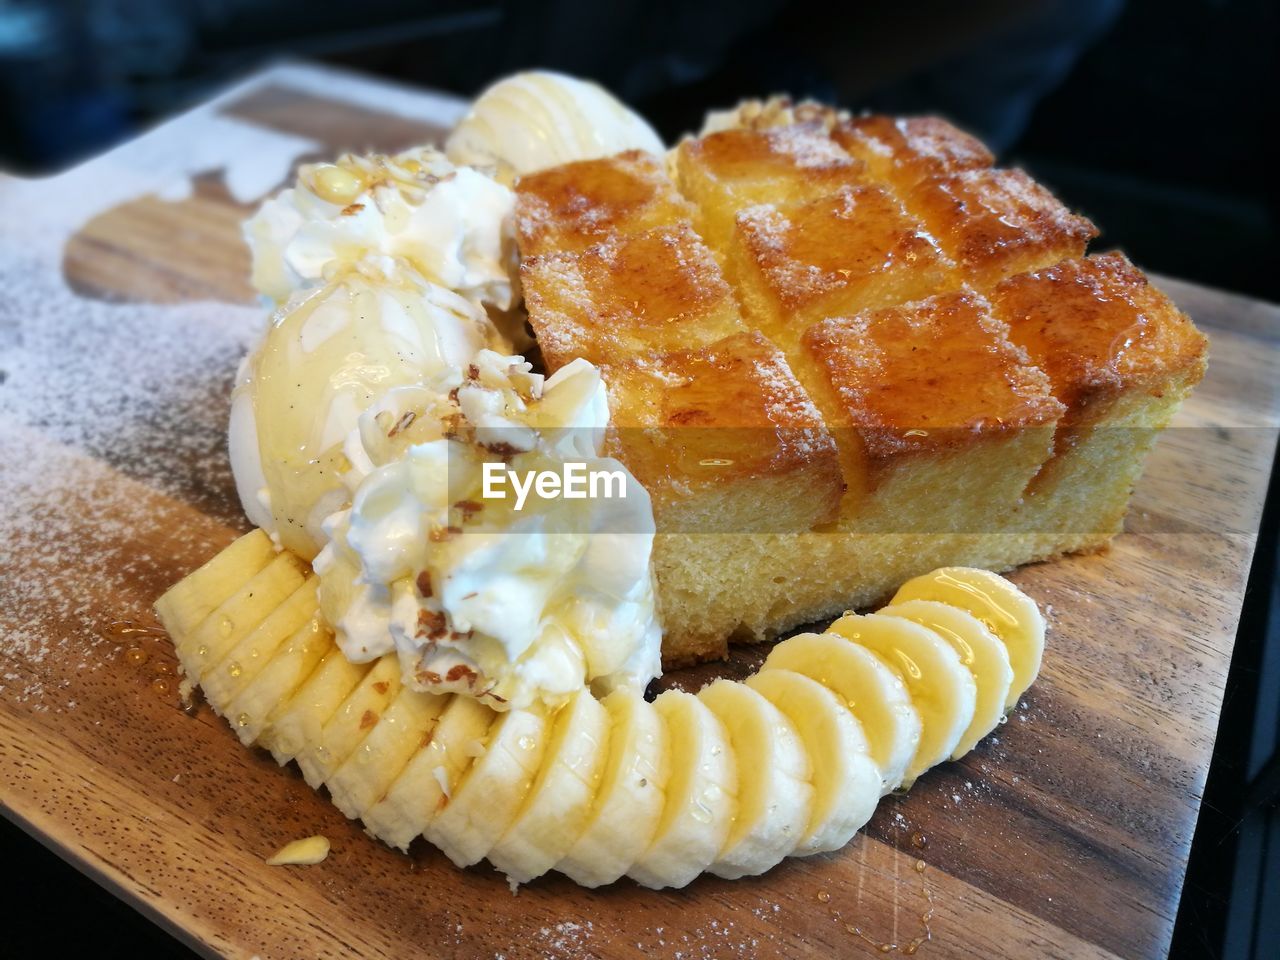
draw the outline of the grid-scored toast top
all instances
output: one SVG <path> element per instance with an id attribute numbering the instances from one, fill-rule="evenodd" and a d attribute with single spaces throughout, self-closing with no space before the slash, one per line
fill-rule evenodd
<path id="1" fill-rule="evenodd" d="M 551 253 L 526 259 L 521 268 L 526 300 L 545 359 L 553 369 L 579 356 L 600 364 L 654 351 L 697 347 L 744 329 L 733 297 L 710 251 L 686 222 L 630 235 L 614 234 L 604 241 L 577 252 Z"/>
<path id="2" fill-rule="evenodd" d="M 991 295 L 997 315 L 1010 325 L 1011 336 L 1049 376 L 1057 397 L 1074 410 L 1132 386 L 1159 387 L 1173 374 L 1190 375 L 1197 382 L 1203 371 L 1208 340 L 1122 253 L 1111 253 L 1064 261 L 1038 272 L 1015 276 L 1001 283 Z"/>
<path id="3" fill-rule="evenodd" d="M 778 191 L 788 194 L 800 191 L 811 193 L 826 192 L 866 177 L 866 164 L 853 158 L 832 139 L 820 123 L 802 123 L 797 125 L 761 130 L 733 129 L 683 141 L 677 149 L 677 168 L 680 188 L 687 192 L 705 188 L 725 191 L 744 203 L 779 199 Z"/>
<path id="4" fill-rule="evenodd" d="M 832 138 L 850 154 L 862 160 L 877 178 L 890 181 L 899 187 L 907 187 L 926 177 L 943 176 L 974 168 L 990 167 L 995 159 L 982 142 L 936 117 L 894 118 L 881 115 L 866 115 L 844 121 L 832 129 Z"/>
<path id="5" fill-rule="evenodd" d="M 1062 413 L 1062 405 L 1051 395 L 1049 379 L 1008 338 L 1008 327 L 992 316 L 989 303 L 973 292 L 957 292 L 905 305 L 822 322 L 807 330 L 803 344 L 839 398 L 848 424 L 858 429 L 871 458 L 881 458 L 907 451 L 929 451 L 968 443 L 973 435 L 1054 423 Z"/>
<path id="6" fill-rule="evenodd" d="M 735 330 L 759 330 L 780 347 L 800 381 L 811 388 L 833 425 L 852 425 L 869 450 L 886 457 L 1002 435 L 1019 425 L 1062 423 L 1063 406 L 1054 394 L 1070 403 L 1107 364 L 1076 358 L 1072 337 L 1099 338 L 1119 320 L 1107 284 L 1122 286 L 1144 318 L 1141 335 L 1112 366 L 1148 371 L 1151 385 L 1176 376 L 1178 363 L 1197 363 L 1194 328 L 1169 321 L 1165 303 L 1131 267 L 1108 266 L 1106 283 L 1087 284 L 1070 272 L 1096 230 L 1021 171 L 992 168 L 990 154 L 973 139 L 940 120 L 864 117 L 722 132 L 682 143 L 673 158 L 677 181 L 693 212 L 666 211 L 672 226 L 699 233 L 712 250 L 696 268 L 669 256 L 634 268 L 640 279 L 619 281 L 610 266 L 580 280 L 619 304 L 654 290 L 709 288 L 726 310 L 681 312 L 668 323 L 633 307 L 603 310 L 590 290 L 560 291 L 546 255 L 526 260 L 524 275 L 531 322 L 552 369 L 578 354 L 608 364 L 606 378 L 626 377 L 627 389 L 614 389 L 613 414 L 626 422 L 643 406 L 640 371 L 653 370 L 647 390 L 675 389 L 662 373 Z M 741 399 L 707 367 L 694 376 L 702 417 L 718 391 L 729 408 Z M 575 212 L 554 223 L 564 250 L 596 238 L 575 224 Z M 520 217 L 520 245 L 526 259 L 543 241 L 542 222 Z M 522 210 L 538 203 L 544 179 L 527 179 L 517 185 Z M 573 256 L 606 262 L 608 243 L 581 250 Z M 1067 318 L 1069 310 L 1093 317 L 1081 330 Z M 1042 335 L 1031 329 L 1041 315 L 1053 321 Z M 1039 297 L 1064 300 L 1061 305 L 1033 306 Z M 996 315 L 985 299 L 999 286 Z M 597 163 L 629 165 L 635 160 L 615 158 Z M 674 270 L 665 280 L 650 274 Z"/>
<path id="7" fill-rule="evenodd" d="M 757 332 L 733 335 L 704 348 L 633 359 L 601 368 L 608 387 L 614 428 L 633 472 L 647 489 L 710 486 L 752 477 L 807 474 L 808 496 L 820 503 L 825 497 L 834 507 L 842 487 L 834 442 L 815 406 L 796 378 L 782 352 Z"/>
<path id="8" fill-rule="evenodd" d="M 530 175 L 521 179 L 517 214 L 522 254 L 526 257 L 545 252 L 579 250 L 618 234 L 631 234 L 689 218 L 693 207 L 676 192 L 657 157 L 637 150 L 600 160 L 574 162 Z"/>
<path id="9" fill-rule="evenodd" d="M 791 311 L 841 288 L 864 287 L 891 274 L 900 273 L 908 284 L 930 272 L 928 288 L 912 287 L 910 294 L 918 296 L 938 288 L 948 265 L 933 241 L 905 211 L 893 195 L 878 185 L 843 187 L 833 194 L 801 204 L 782 207 L 762 203 L 739 212 L 734 243 L 746 261 L 740 270 L 757 270 L 769 295 Z M 873 293 L 869 305 L 882 305 Z"/>
<path id="10" fill-rule="evenodd" d="M 984 287 L 1012 274 L 1047 266 L 1064 258 L 1082 255 L 1089 240 L 1098 233 L 1092 223 L 1068 210 L 1052 194 L 1021 170 L 978 168 L 943 177 L 924 178 L 904 193 L 907 206 L 937 238 L 943 250 L 954 259 L 970 281 Z"/>

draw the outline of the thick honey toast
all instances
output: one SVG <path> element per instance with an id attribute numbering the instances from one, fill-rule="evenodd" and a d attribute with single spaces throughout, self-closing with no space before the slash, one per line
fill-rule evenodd
<path id="1" fill-rule="evenodd" d="M 748 127 L 684 142 L 673 154 L 674 186 L 688 203 L 668 201 L 636 231 L 623 221 L 606 234 L 577 226 L 582 210 L 556 216 L 543 197 L 550 174 L 517 184 L 521 248 L 531 324 L 552 369 L 581 354 L 600 364 L 609 387 L 616 450 L 653 494 L 658 527 L 654 556 L 668 665 L 723 655 L 730 641 L 760 639 L 879 600 L 910 576 L 949 564 L 999 569 L 1104 545 L 1120 529 L 1131 490 L 1154 439 L 1204 373 L 1206 339 L 1123 255 L 1084 256 L 1095 229 L 1022 171 L 994 168 L 990 153 L 972 137 L 935 118 L 811 117 L 787 126 L 782 111 Z M 609 265 L 618 245 L 662 228 L 676 231 L 694 256 L 632 251 L 623 268 L 578 269 L 572 295 L 562 292 L 545 265 L 562 256 Z M 619 170 L 592 183 L 621 182 L 637 162 L 625 156 L 593 163 Z M 623 203 L 600 195 L 603 222 Z"/>

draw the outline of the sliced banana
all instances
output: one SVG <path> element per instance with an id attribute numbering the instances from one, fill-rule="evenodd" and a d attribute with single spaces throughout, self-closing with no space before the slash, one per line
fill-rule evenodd
<path id="1" fill-rule="evenodd" d="M 969 751 L 999 723 L 1013 678 L 1013 673 L 1005 645 L 975 617 L 963 610 L 937 601 L 911 600 L 880 609 L 879 614 L 904 618 L 932 630 L 950 644 L 973 676 L 977 688 L 973 719 L 953 751 L 950 758 L 958 759 Z"/>
<path id="2" fill-rule="evenodd" d="M 432 729 L 425 733 L 416 751 L 380 799 L 359 814 L 370 832 L 391 846 L 406 850 L 414 838 L 424 833 L 428 824 L 446 805 L 450 797 L 475 759 L 483 753 L 490 729 L 498 715 L 488 706 L 470 697 L 454 696 L 447 699 L 445 709 Z"/>
<path id="3" fill-rule="evenodd" d="M 220 662 L 206 669 L 200 681 L 206 699 L 220 713 L 219 707 L 232 701 L 236 693 L 251 682 L 270 660 L 279 646 L 310 620 L 318 612 L 317 595 L 318 578 L 312 574 L 282 603 L 269 613 L 261 623 L 228 651 Z"/>
<path id="4" fill-rule="evenodd" d="M 665 728 L 660 714 L 639 692 L 623 688 L 613 692 L 602 702 L 610 717 L 610 733 L 606 761 L 592 806 L 587 813 L 585 827 L 556 868 L 583 886 L 596 887 L 617 881 L 649 846 L 663 810 L 668 766 Z"/>
<path id="5" fill-rule="evenodd" d="M 972 675 L 964 666 L 954 648 L 931 630 L 905 619 L 870 614 L 865 616 L 847 615 L 831 625 L 830 631 L 870 650 L 902 677 L 922 722 L 921 738 L 905 774 L 902 786 L 907 788 L 926 770 L 949 758 L 972 721 L 976 699 L 976 685 Z"/>
<path id="6" fill-rule="evenodd" d="M 223 713 L 231 722 L 242 743 L 249 745 L 263 737 L 271 719 L 289 702 L 328 653 L 341 657 L 328 627 L 317 613 L 275 651 L 270 660 L 225 706 Z"/>
<path id="7" fill-rule="evenodd" d="M 597 788 L 609 743 L 609 714 L 585 687 L 558 710 L 553 721 L 551 734 L 538 774 L 525 798 L 524 806 L 488 855 L 489 862 L 512 881 L 525 883 L 545 873 L 561 860 L 583 829 Z"/>
<path id="8" fill-rule="evenodd" d="M 964 567 L 946 567 L 912 579 L 902 586 L 892 600 L 893 604 L 915 599 L 934 600 L 965 610 L 973 615 L 1006 644 L 1014 678 L 1004 705 L 1006 711 L 1012 709 L 1039 673 L 1044 649 L 1046 625 L 1036 603 L 1008 580 L 987 570 Z"/>
<path id="9" fill-rule="evenodd" d="M 627 873 L 641 885 L 655 889 L 685 886 L 716 860 L 728 835 L 736 810 L 738 771 L 726 730 L 720 720 L 696 696 L 671 688 L 660 694 L 653 705 L 665 723 L 670 767 L 663 811 L 651 843 Z"/>
<path id="10" fill-rule="evenodd" d="M 325 724 L 336 712 L 373 666 L 369 663 L 357 664 L 350 662 L 332 642 L 327 653 L 301 686 L 271 714 L 259 738 L 260 743 L 269 749 L 278 763 L 285 764 L 310 745 L 318 744 Z"/>
<path id="11" fill-rule="evenodd" d="M 801 634 L 780 643 L 746 684 L 717 680 L 695 696 L 671 689 L 650 704 L 636 691 L 619 689 L 600 703 L 584 687 L 552 715 L 542 708 L 499 713 L 469 696 L 435 696 L 403 688 L 397 655 L 355 665 L 344 657 L 317 608 L 315 577 L 304 564 L 259 533 L 243 537 L 165 594 L 156 604 L 186 671 L 246 744 L 266 745 L 281 764 L 296 759 L 309 784 L 326 784 L 337 807 L 401 850 L 422 834 L 462 867 L 485 857 L 519 883 L 556 868 L 587 887 L 611 883 L 626 873 L 648 887 L 683 887 L 705 869 L 728 878 L 764 872 L 784 857 L 837 849 L 869 819 L 879 796 L 946 758 L 959 758 L 989 732 L 1037 674 L 1046 627 L 1034 602 L 1001 578 L 984 570 L 950 567 L 910 581 L 881 613 L 840 618 L 825 634 Z"/>
<path id="12" fill-rule="evenodd" d="M 274 610 L 304 583 L 309 569 L 303 561 L 288 553 L 280 553 L 207 615 L 176 647 L 186 677 L 193 683 L 201 684 L 204 671 L 222 660 L 226 653 L 250 633 Z"/>
<path id="13" fill-rule="evenodd" d="M 184 641 L 201 621 L 270 563 L 277 554 L 269 536 L 258 528 L 241 537 L 173 586 L 157 600 L 154 607 L 178 649 L 186 646 Z"/>
<path id="14" fill-rule="evenodd" d="M 770 668 L 749 678 L 745 684 L 766 698 L 789 719 L 798 731 L 812 766 L 813 796 L 809 819 L 794 852 L 799 856 L 842 848 L 872 816 L 881 794 L 881 772 L 871 757 L 869 745 L 859 722 L 835 693 L 814 679 L 788 670 Z"/>
<path id="15" fill-rule="evenodd" d="M 378 659 L 335 713 L 324 723 L 318 740 L 310 742 L 295 758 L 308 784 L 317 789 L 356 750 L 379 722 L 382 714 L 398 693 L 401 685 L 401 668 L 396 654 L 388 654 Z"/>
<path id="16" fill-rule="evenodd" d="M 748 773 L 738 779 L 737 811 L 720 854 L 708 871 L 727 879 L 764 873 L 794 851 L 805 835 L 813 799 L 812 773 L 809 755 L 790 720 L 761 694 L 742 684 L 720 678 L 699 692 L 698 697 L 720 720 L 729 734 L 730 744 L 739 769 Z"/>
<path id="17" fill-rule="evenodd" d="M 870 747 L 871 756 L 880 772 L 882 794 L 896 789 L 902 781 L 921 740 L 921 719 L 902 678 L 868 650 L 837 635 L 808 633 L 794 636 L 776 645 L 767 658 L 761 672 L 776 669 L 790 670 L 811 678 L 834 692 L 859 721 Z"/>
<path id="18" fill-rule="evenodd" d="M 501 715 L 492 727 L 483 755 L 474 761 L 437 816 L 427 823 L 424 833 L 428 840 L 439 848 L 458 866 L 468 866 L 485 857 L 513 821 L 541 765 L 549 733 L 548 717 L 543 709 L 513 709 Z"/>
<path id="19" fill-rule="evenodd" d="M 430 737 L 439 718 L 449 700 L 449 696 L 441 696 L 400 687 L 399 692 L 360 744 L 325 780 L 332 802 L 347 816 L 355 820 L 379 801 L 426 738 Z"/>

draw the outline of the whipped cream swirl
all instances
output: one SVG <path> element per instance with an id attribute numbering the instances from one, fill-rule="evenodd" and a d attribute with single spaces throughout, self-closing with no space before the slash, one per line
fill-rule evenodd
<path id="1" fill-rule="evenodd" d="M 598 370 L 586 361 L 575 361 L 545 380 L 522 359 L 484 350 L 475 357 L 462 384 L 446 393 L 425 386 L 396 388 L 365 412 L 345 445 L 352 504 L 325 520 L 329 542 L 314 563 L 321 578 L 320 603 L 347 658 L 359 663 L 395 651 L 401 659 L 405 682 L 420 691 L 470 693 L 503 710 L 541 701 L 553 705 L 590 682 L 600 693 L 624 683 L 641 688 L 660 671 L 660 640 L 649 561 L 654 530 L 649 496 L 618 461 L 599 455 L 609 411 Z M 544 470 L 571 461 L 624 476 L 623 496 L 580 500 L 532 497 L 517 509 L 514 498 L 483 497 L 483 464 L 497 462 L 514 471 Z"/>
<path id="2" fill-rule="evenodd" d="M 508 311 L 518 301 L 517 262 L 513 222 L 514 194 L 480 169 L 454 165 L 437 149 L 426 147 L 395 155 L 343 156 L 335 162 L 300 167 L 296 185 L 267 200 L 245 225 L 244 234 L 252 253 L 252 284 L 268 298 L 281 304 L 297 291 L 321 283 L 332 269 L 376 253 L 405 260 L 427 279 L 469 300 Z"/>

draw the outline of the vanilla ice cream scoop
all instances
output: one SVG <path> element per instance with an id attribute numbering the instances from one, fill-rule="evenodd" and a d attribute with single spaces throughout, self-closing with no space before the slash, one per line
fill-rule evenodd
<path id="1" fill-rule="evenodd" d="M 402 258 L 431 281 L 466 298 L 505 311 L 519 300 L 515 282 L 517 259 L 513 223 L 514 196 L 509 189 L 481 171 L 453 164 L 435 148 L 425 147 L 395 155 L 343 156 L 334 163 L 307 164 L 300 169 L 296 185 L 267 200 L 245 225 L 244 234 L 252 254 L 252 284 L 268 298 L 281 304 L 297 291 L 323 282 L 326 270 L 378 254 Z"/>
<path id="2" fill-rule="evenodd" d="M 498 179 L 510 184 L 517 176 L 568 162 L 598 158 L 634 149 L 661 154 L 665 147 L 649 123 L 596 84 L 548 71 L 530 71 L 513 75 L 495 83 L 480 96 L 446 141 L 446 155 L 456 164 L 493 165 Z"/>
<path id="3" fill-rule="evenodd" d="M 310 560 L 324 543 L 321 521 L 348 500 L 340 475 L 348 468 L 342 447 L 363 412 L 396 386 L 415 385 L 446 391 L 460 384 L 466 364 L 483 347 L 507 348 L 479 306 L 424 278 L 406 263 L 373 257 L 342 268 L 328 283 L 276 310 L 260 345 L 243 362 L 233 394 L 229 446 L 238 489 L 248 516 L 283 546 Z"/>

